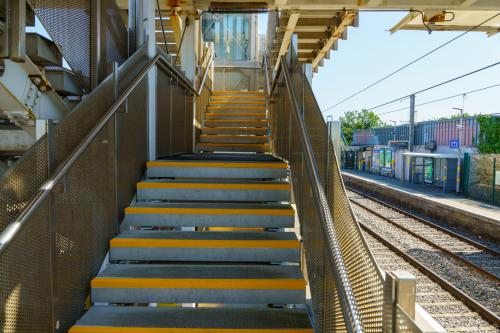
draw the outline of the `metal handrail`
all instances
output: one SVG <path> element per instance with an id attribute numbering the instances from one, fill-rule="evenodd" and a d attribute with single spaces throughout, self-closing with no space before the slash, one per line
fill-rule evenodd
<path id="1" fill-rule="evenodd" d="M 74 164 L 115 113 L 141 81 L 155 65 L 160 64 L 166 66 L 167 70 L 174 76 L 189 90 L 197 96 L 201 96 L 198 92 L 188 80 L 172 65 L 168 61 L 159 48 L 157 53 L 144 67 L 136 76 L 124 91 L 109 108 L 96 124 L 66 159 L 59 165 L 51 176 L 40 188 L 35 196 L 22 211 L 14 222 L 10 223 L 0 234 L 0 256 L 4 252 L 13 241 L 23 227 L 42 204 L 45 200 Z"/>
<path id="2" fill-rule="evenodd" d="M 205 84 L 205 82 L 209 72 L 209 70 L 214 59 L 214 52 L 211 52 L 210 57 L 205 68 L 205 70 L 197 92 L 197 95 L 200 96 L 202 91 Z"/>
<path id="3" fill-rule="evenodd" d="M 290 74 L 286 68 L 281 68 L 283 73 L 288 94 L 291 102 L 294 115 L 300 135 L 300 140 L 304 150 L 306 163 L 309 177 L 312 185 L 312 191 L 322 224 L 325 232 L 332 265 L 336 268 L 335 281 L 339 296 L 343 316 L 348 332 L 353 333 L 360 333 L 364 332 L 360 315 L 356 303 L 342 255 L 338 242 L 331 213 L 328 202 L 319 174 L 312 146 L 304 123 L 300 112 L 300 108 L 296 96 L 291 80 Z M 280 67 L 286 62 L 285 56 L 281 56 Z"/>

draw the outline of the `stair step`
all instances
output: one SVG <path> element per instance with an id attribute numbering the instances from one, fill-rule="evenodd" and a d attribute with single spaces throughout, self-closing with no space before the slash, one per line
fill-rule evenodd
<path id="1" fill-rule="evenodd" d="M 253 128 L 266 128 L 267 131 L 268 121 L 266 120 L 243 120 L 237 119 L 231 118 L 233 119 L 212 120 L 208 119 L 204 121 L 205 127 L 232 127 Z"/>
<path id="2" fill-rule="evenodd" d="M 248 144 L 240 143 L 242 144 L 232 143 L 197 143 L 197 151 L 218 152 L 226 152 L 230 151 L 239 152 L 258 152 L 260 153 L 269 152 L 270 149 L 268 144 Z"/>
<path id="3" fill-rule="evenodd" d="M 264 108 L 258 109 L 250 109 L 243 106 L 239 107 L 240 106 L 232 106 L 226 108 L 208 109 L 205 115 L 220 114 L 241 114 L 239 113 L 247 114 L 262 115 L 266 115 L 268 111 Z"/>
<path id="4" fill-rule="evenodd" d="M 231 262 L 299 262 L 300 252 L 300 244 L 293 232 L 267 232 L 235 231 L 231 232 L 217 231 L 200 232 L 196 231 L 156 231 L 136 230 L 138 231 L 125 231 L 110 241 L 110 260 L 169 261 L 202 261 Z"/>
<path id="5" fill-rule="evenodd" d="M 205 127 L 201 129 L 202 136 L 204 134 L 211 134 L 234 135 L 266 135 L 269 130 L 266 128 L 258 128 L 236 127 L 216 127 L 212 128 L 208 127 Z"/>
<path id="6" fill-rule="evenodd" d="M 147 162 L 146 178 L 151 178 L 286 178 L 288 167 L 286 163 L 279 161 L 265 161 L 259 162 L 247 161 L 230 161 L 191 160 L 183 161 L 162 160 Z"/>
<path id="7" fill-rule="evenodd" d="M 265 112 L 267 107 L 263 106 L 243 106 L 227 105 L 223 105 L 221 106 L 207 106 L 207 112 L 217 112 L 220 110 L 235 110 L 233 109 L 244 110 L 250 112 L 254 111 L 257 112 Z"/>
<path id="8" fill-rule="evenodd" d="M 205 143 L 209 142 L 216 143 L 267 143 L 269 140 L 268 136 L 262 135 L 258 136 L 252 135 L 224 135 L 202 134 L 199 138 L 200 142 Z"/>
<path id="9" fill-rule="evenodd" d="M 238 96 L 260 96 L 264 97 L 264 96 L 263 92 L 255 91 L 249 91 L 229 90 L 213 90 L 212 93 L 212 97 L 217 96 L 233 96 L 231 97 Z"/>
<path id="10" fill-rule="evenodd" d="M 265 113 L 217 113 L 213 112 L 215 113 L 206 113 L 204 117 L 208 120 L 237 120 L 235 119 L 242 120 L 266 120 L 267 118 L 267 114 Z"/>
<path id="11" fill-rule="evenodd" d="M 241 227 L 251 228 L 253 227 L 276 228 L 294 227 L 294 210 L 289 204 L 233 204 L 211 203 L 183 204 L 179 203 L 175 204 L 158 204 L 148 203 L 126 208 L 125 211 L 125 217 L 121 225 L 124 230 L 132 226 L 153 227 Z"/>
<path id="12" fill-rule="evenodd" d="M 112 306 L 94 306 L 70 329 L 69 333 L 167 333 L 257 333 L 313 333 L 306 309 L 236 308 L 222 308 L 154 307 L 138 306 L 134 307 Z"/>
<path id="13" fill-rule="evenodd" d="M 194 181 L 162 180 L 145 180 L 137 184 L 137 201 L 150 200 L 204 201 L 289 201 L 290 197 L 291 186 L 287 182 L 273 181 L 248 181 L 226 180 L 208 181 L 200 180 Z"/>
<path id="14" fill-rule="evenodd" d="M 300 304 L 305 303 L 305 283 L 299 265 L 166 265 L 144 264 L 110 264 L 95 278 L 91 282 L 91 294 L 92 302 L 117 303 L 228 303 L 253 304 Z"/>
<path id="15" fill-rule="evenodd" d="M 261 95 L 247 96 L 241 95 L 236 97 L 228 96 L 211 96 L 209 102 L 232 102 L 236 101 L 241 102 L 258 102 L 265 103 L 265 96 Z"/>
<path id="16" fill-rule="evenodd" d="M 235 98 L 237 99 L 211 99 L 209 102 L 209 107 L 212 106 L 258 106 L 265 107 L 266 103 L 264 99 L 260 100 L 247 100 L 239 98 Z"/>

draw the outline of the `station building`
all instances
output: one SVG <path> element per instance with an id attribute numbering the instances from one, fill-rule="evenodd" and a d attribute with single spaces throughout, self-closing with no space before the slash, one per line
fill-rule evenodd
<path id="1" fill-rule="evenodd" d="M 406 182 L 429 184 L 440 187 L 446 192 L 459 191 L 463 188 L 464 160 L 469 160 L 471 154 L 477 153 L 480 133 L 479 124 L 476 117 L 468 117 L 462 119 L 463 128 L 460 132 L 459 125 L 460 119 L 448 119 L 422 122 L 415 124 L 414 145 L 411 152 L 409 148 L 409 124 L 397 126 L 358 130 L 353 133 L 353 140 L 350 146 L 346 146 L 343 156 L 344 167 L 400 179 Z"/>

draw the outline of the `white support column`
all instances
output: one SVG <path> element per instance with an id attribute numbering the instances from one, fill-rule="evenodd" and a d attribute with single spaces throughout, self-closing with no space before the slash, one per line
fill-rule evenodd
<path id="1" fill-rule="evenodd" d="M 150 58 L 154 57 L 156 53 L 155 18 L 155 10 L 156 2 L 153 0 L 135 0 L 136 16 L 136 30 L 135 34 L 137 48 L 147 41 L 148 45 L 148 55 Z M 154 65 L 149 72 L 147 77 L 148 87 L 147 102 L 148 122 L 147 126 L 148 130 L 148 159 L 152 160 L 156 159 L 156 68 Z"/>
<path id="2" fill-rule="evenodd" d="M 184 28 L 185 30 L 180 52 L 181 56 L 181 67 L 185 74 L 187 78 L 194 82 L 195 82 L 196 73 L 198 41 L 199 21 L 200 20 L 196 20 L 194 16 L 190 15 L 183 20 L 189 20 L 187 24 L 185 21 Z"/>

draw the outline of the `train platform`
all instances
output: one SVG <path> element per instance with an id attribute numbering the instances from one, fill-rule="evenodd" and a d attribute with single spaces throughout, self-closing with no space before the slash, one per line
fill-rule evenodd
<path id="1" fill-rule="evenodd" d="M 500 211 L 499 207 L 482 202 L 474 200 L 452 193 L 445 193 L 439 188 L 423 184 L 414 184 L 406 182 L 402 182 L 398 179 L 385 177 L 378 175 L 369 173 L 343 169 L 342 173 L 345 184 L 349 187 L 356 187 L 361 190 L 370 192 L 378 197 L 383 197 L 387 200 L 431 217 L 439 221 L 452 225 L 461 229 L 467 229 L 494 241 L 499 241 L 500 227 Z"/>

